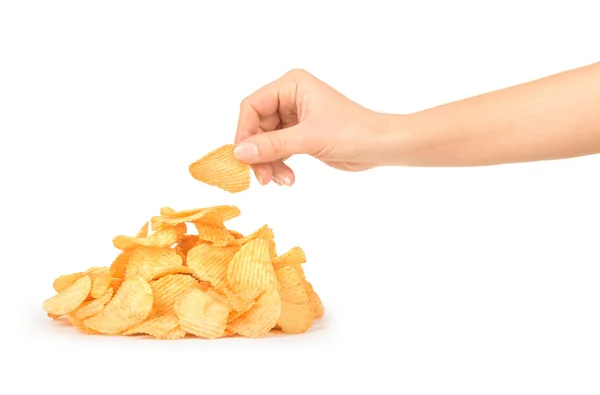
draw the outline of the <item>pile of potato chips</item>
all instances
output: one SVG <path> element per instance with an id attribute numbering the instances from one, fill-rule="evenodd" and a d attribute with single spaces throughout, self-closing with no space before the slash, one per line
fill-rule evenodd
<path id="1" fill-rule="evenodd" d="M 266 224 L 247 236 L 227 228 L 224 223 L 240 215 L 240 210 L 234 206 L 216 206 L 179 211 L 164 207 L 133 236 L 120 235 L 113 239 L 114 246 L 121 251 L 109 267 L 93 267 L 81 272 L 60 276 L 53 283 L 56 294 L 44 302 L 43 307 L 50 318 L 66 317 L 72 324 L 89 334 L 126 335 L 149 335 L 159 339 L 178 339 L 190 335 L 211 339 L 237 335 L 254 338 L 263 336 L 275 329 L 291 335 L 306 332 L 323 314 L 323 306 L 319 297 L 305 277 L 302 265 L 307 260 L 301 247 L 295 247 L 278 256 L 273 232 Z M 195 178 L 228 191 L 239 191 L 249 188 L 249 167 L 239 165 L 232 156 L 232 146 L 224 146 L 189 166 Z M 196 230 L 188 233 L 188 227 Z"/>

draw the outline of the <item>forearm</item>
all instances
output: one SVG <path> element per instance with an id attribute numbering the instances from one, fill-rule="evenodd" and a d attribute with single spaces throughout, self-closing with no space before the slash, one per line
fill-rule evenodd
<path id="1" fill-rule="evenodd" d="M 600 63 L 554 75 L 524 84 L 466 99 L 405 116 L 392 116 L 389 124 L 393 150 L 388 157 L 392 165 L 421 166 L 477 166 L 567 158 L 600 153 Z"/>

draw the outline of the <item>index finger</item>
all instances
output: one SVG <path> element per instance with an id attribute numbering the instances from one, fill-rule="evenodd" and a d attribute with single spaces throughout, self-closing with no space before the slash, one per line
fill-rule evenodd
<path id="1" fill-rule="evenodd" d="M 249 137 L 260 132 L 260 124 L 261 120 L 278 113 L 280 103 L 279 96 L 279 79 L 264 86 L 243 100 L 240 106 L 240 110 L 235 141 L 236 144 Z"/>

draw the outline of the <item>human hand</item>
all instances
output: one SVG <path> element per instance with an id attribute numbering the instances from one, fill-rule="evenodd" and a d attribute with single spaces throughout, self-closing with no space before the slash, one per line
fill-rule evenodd
<path id="1" fill-rule="evenodd" d="M 263 87 L 243 100 L 241 105 L 235 142 L 237 146 L 234 152 L 237 159 L 251 165 L 257 178 L 261 185 L 267 185 L 272 179 L 276 184 L 291 186 L 295 181 L 294 171 L 283 162 L 291 156 L 301 154 L 310 155 L 337 169 L 348 171 L 361 171 L 380 165 L 381 147 L 385 144 L 382 135 L 385 131 L 386 117 L 382 114 L 371 111 L 355 103 L 312 75 L 302 70 L 292 70 L 280 78 Z"/>

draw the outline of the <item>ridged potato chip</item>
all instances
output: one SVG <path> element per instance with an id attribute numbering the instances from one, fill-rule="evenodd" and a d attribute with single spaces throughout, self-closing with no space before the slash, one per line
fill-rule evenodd
<path id="1" fill-rule="evenodd" d="M 93 299 L 82 303 L 80 306 L 70 313 L 71 316 L 79 320 L 83 320 L 92 316 L 99 313 L 105 305 L 109 302 L 112 297 L 114 292 L 112 288 L 108 288 L 102 296 L 96 299 Z"/>
<path id="2" fill-rule="evenodd" d="M 266 335 L 276 324 L 281 312 L 281 298 L 277 290 L 270 290 L 262 295 L 252 307 L 238 318 L 228 324 L 226 328 L 233 332 L 249 338 L 254 338 Z"/>
<path id="3" fill-rule="evenodd" d="M 182 266 L 183 262 L 182 258 L 177 253 L 174 249 L 169 248 L 151 247 L 138 247 L 133 250 L 125 271 L 125 278 L 133 276 L 140 276 L 147 281 L 151 279 L 157 274 L 170 267 L 175 267 Z"/>
<path id="4" fill-rule="evenodd" d="M 199 181 L 209 185 L 215 186 L 231 193 L 237 193 L 248 189 L 250 185 L 250 166 L 237 160 L 234 156 L 233 151 L 236 146 L 229 144 L 212 151 L 193 163 L 189 167 L 189 171 L 193 178 Z"/>
<path id="5" fill-rule="evenodd" d="M 274 234 L 272 229 L 268 225 L 264 225 L 252 233 L 247 236 L 234 240 L 233 245 L 239 245 L 239 246 L 247 244 L 250 240 L 261 239 L 267 242 L 269 248 L 269 252 L 271 259 L 276 259 L 277 255 L 276 250 L 276 244 L 274 240 Z"/>
<path id="6" fill-rule="evenodd" d="M 313 309 L 315 319 L 321 318 L 324 314 L 324 307 L 320 298 L 314 289 L 311 283 L 305 280 L 304 283 L 308 294 L 310 299 L 311 306 Z"/>
<path id="7" fill-rule="evenodd" d="M 315 316 L 311 302 L 303 280 L 294 267 L 288 266 L 282 266 L 275 271 L 280 285 L 280 292 L 282 303 L 280 316 L 277 322 L 277 326 L 284 332 L 292 334 L 297 334 L 305 332 L 312 326 Z"/>
<path id="8" fill-rule="evenodd" d="M 172 274 L 163 277 L 150 283 L 153 297 L 153 306 L 148 318 L 160 315 L 165 315 L 173 312 L 175 302 L 183 295 L 199 284 L 195 278 L 185 274 Z"/>
<path id="9" fill-rule="evenodd" d="M 55 316 L 61 316 L 69 313 L 79 307 L 87 298 L 91 290 L 92 282 L 89 276 L 84 275 L 54 296 L 46 300 L 43 304 L 43 308 L 46 312 Z"/>
<path id="10" fill-rule="evenodd" d="M 169 336 L 170 336 L 171 332 L 179 326 L 179 318 L 173 313 L 159 316 L 148 319 L 124 332 L 123 335 L 127 336 L 130 335 L 137 335 L 144 334 L 152 336 L 158 339 L 164 339 Z"/>
<path id="11" fill-rule="evenodd" d="M 187 265 L 194 270 L 195 277 L 203 281 L 207 281 L 214 287 L 218 289 L 222 289 L 226 286 L 227 278 L 227 271 L 230 262 L 239 250 L 238 246 L 227 246 L 221 247 L 210 244 L 199 244 L 190 250 L 187 255 Z"/>
<path id="12" fill-rule="evenodd" d="M 158 228 L 153 234 L 143 237 L 133 237 L 121 235 L 117 236 L 113 239 L 113 244 L 117 249 L 126 250 L 134 248 L 138 246 L 155 247 L 169 247 L 176 243 L 182 232 L 181 228 L 173 227 Z"/>
<path id="13" fill-rule="evenodd" d="M 220 302 L 201 290 L 194 288 L 189 292 L 182 296 L 175 304 L 174 309 L 179 321 L 181 328 L 187 332 L 199 337 L 210 339 L 218 338 L 224 335 L 227 324 L 227 320 L 230 310 L 229 306 Z"/>
<path id="14" fill-rule="evenodd" d="M 92 282 L 90 293 L 90 297 L 95 299 L 102 297 L 110 286 L 112 276 L 108 267 L 103 267 L 88 274 Z"/>
<path id="15" fill-rule="evenodd" d="M 276 257 L 272 262 L 275 269 L 277 269 L 282 266 L 298 266 L 306 262 L 306 257 L 304 252 L 301 248 L 296 246 L 292 248 L 285 253 L 280 256 Z"/>
<path id="16" fill-rule="evenodd" d="M 80 278 L 84 276 L 84 275 L 88 275 L 92 274 L 97 271 L 103 269 L 100 267 L 92 267 L 87 270 L 83 272 L 78 272 L 60 276 L 53 281 L 53 287 L 56 292 L 60 292 L 67 288 Z"/>
<path id="17" fill-rule="evenodd" d="M 277 290 L 279 286 L 275 272 L 271 263 L 268 243 L 262 239 L 258 238 L 249 241 L 239 249 L 229 264 L 227 272 L 227 279 L 229 288 L 233 293 L 238 294 L 250 290 L 258 290 L 262 292 L 273 290 Z"/>
<path id="18" fill-rule="evenodd" d="M 84 320 L 83 324 L 87 327 L 98 332 L 112 335 L 121 333 L 145 320 L 152 309 L 153 303 L 153 299 L 152 290 L 149 284 L 140 276 L 134 276 L 124 280 L 121 286 L 109 302 L 99 313 Z"/>

